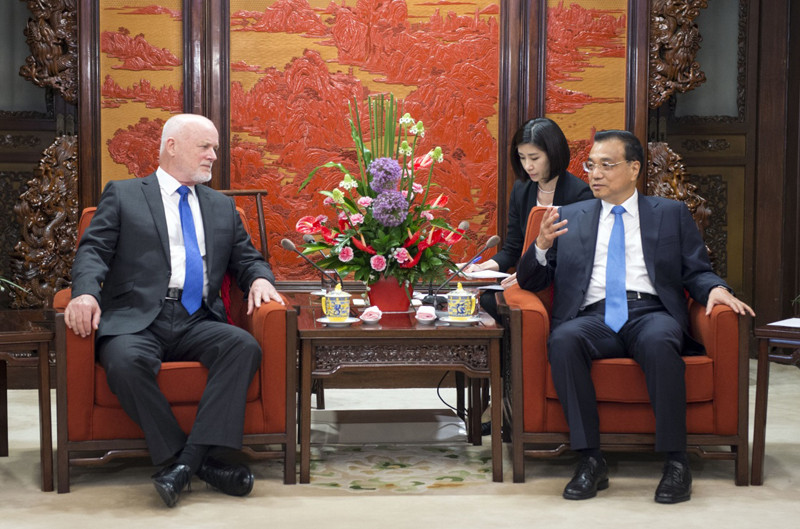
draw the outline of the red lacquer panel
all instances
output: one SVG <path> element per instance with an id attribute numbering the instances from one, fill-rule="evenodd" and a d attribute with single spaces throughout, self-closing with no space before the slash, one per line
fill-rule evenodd
<path id="1" fill-rule="evenodd" d="M 479 0 L 475 2 L 376 0 L 299 0 L 257 1 L 231 0 L 231 188 L 262 188 L 270 190 L 265 209 L 271 258 L 278 280 L 317 279 L 296 257 L 279 246 L 283 237 L 301 241 L 293 226 L 302 215 L 327 214 L 317 190 L 333 188 L 342 178 L 336 170 L 320 171 L 313 182 L 299 194 L 298 187 L 313 168 L 328 161 L 338 161 L 356 172 L 356 161 L 348 121 L 348 101 L 356 97 L 362 100 L 370 93 L 392 93 L 402 101 L 403 110 L 425 124 L 426 134 L 416 152 L 422 153 L 441 145 L 446 160 L 434 170 L 435 190 L 450 195 L 448 220 L 454 225 L 467 218 L 474 240 L 455 249 L 454 258 L 466 258 L 496 230 L 497 171 L 498 27 L 499 1 Z"/>
<path id="2" fill-rule="evenodd" d="M 546 114 L 560 125 L 568 139 L 572 155 L 570 172 L 585 178 L 581 165 L 587 158 L 595 131 L 614 128 L 621 129 L 625 124 L 627 0 L 549 0 L 547 14 L 546 97 Z"/>
<path id="3" fill-rule="evenodd" d="M 112 180 L 146 176 L 156 169 L 162 124 L 171 114 L 181 112 L 183 104 L 182 81 L 182 0 L 160 0 L 157 4 L 150 0 L 100 0 L 99 5 L 100 47 L 101 145 L 102 184 Z"/>

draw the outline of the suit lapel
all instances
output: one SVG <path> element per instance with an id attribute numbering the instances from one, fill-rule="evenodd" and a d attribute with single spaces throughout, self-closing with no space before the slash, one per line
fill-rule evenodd
<path id="1" fill-rule="evenodd" d="M 582 255 L 587 257 L 583 259 L 584 269 L 579 277 L 586 277 L 584 288 L 588 286 L 594 265 L 594 259 L 597 241 L 597 233 L 602 205 L 600 200 L 598 199 L 587 203 L 585 207 L 581 210 L 580 216 L 575 219 L 576 224 L 578 225 L 580 242 Z"/>
<path id="2" fill-rule="evenodd" d="M 166 219 L 163 201 L 159 184 L 155 173 L 152 174 L 142 179 L 142 189 L 145 199 L 153 218 L 161 245 L 168 264 L 170 262 L 169 239 Z"/>
<path id="3" fill-rule="evenodd" d="M 219 217 L 215 214 L 209 190 L 206 186 L 197 184 L 195 187 L 200 207 L 205 237 L 206 259 L 206 263 L 209 268 L 208 272 L 210 278 L 212 273 L 210 268 L 214 260 L 214 238 L 211 229 L 215 222 L 219 222 Z"/>
<path id="4" fill-rule="evenodd" d="M 646 268 L 653 284 L 657 283 L 655 261 L 657 245 L 661 223 L 661 212 L 657 202 L 648 200 L 645 195 L 639 194 L 638 204 L 639 208 L 640 226 L 640 230 L 642 241 L 642 247 Z"/>

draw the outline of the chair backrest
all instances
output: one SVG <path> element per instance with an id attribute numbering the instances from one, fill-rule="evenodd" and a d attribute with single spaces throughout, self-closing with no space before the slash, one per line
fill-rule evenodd
<path id="1" fill-rule="evenodd" d="M 523 246 L 523 252 L 527 250 L 531 244 L 533 244 L 539 233 L 541 222 L 548 207 L 536 206 L 531 211 L 528 218 Z M 546 289 L 535 293 L 540 298 L 548 313 L 551 314 L 551 310 L 553 298 L 552 286 Z"/>
<path id="2" fill-rule="evenodd" d="M 539 233 L 541 222 L 545 212 L 547 211 L 548 207 L 536 206 L 531 211 L 527 220 L 526 229 L 523 247 L 523 252 L 534 242 Z"/>

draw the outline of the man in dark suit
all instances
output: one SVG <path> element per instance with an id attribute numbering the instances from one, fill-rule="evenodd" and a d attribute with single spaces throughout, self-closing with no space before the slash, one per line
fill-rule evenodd
<path id="1" fill-rule="evenodd" d="M 683 351 L 702 348 L 687 335 L 688 313 L 685 292 L 707 307 L 707 315 L 716 304 L 728 305 L 739 314 L 754 314 L 750 307 L 733 296 L 728 285 L 711 270 L 704 243 L 685 203 L 637 194 L 636 185 L 643 163 L 642 145 L 632 133 L 625 131 L 598 131 L 585 168 L 595 199 L 548 210 L 542 221 L 539 236 L 520 261 L 516 277 L 522 287 L 535 292 L 554 284 L 554 298 L 548 354 L 553 380 L 569 426 L 571 448 L 582 454 L 575 473 L 562 494 L 566 499 L 587 499 L 608 486 L 607 466 L 599 447 L 599 425 L 596 400 L 590 372 L 593 359 L 631 356 L 642 367 L 656 418 L 656 450 L 667 454 L 663 475 L 655 493 L 657 503 L 675 503 L 691 499 L 691 477 L 686 450 L 686 404 Z"/>
<path id="2" fill-rule="evenodd" d="M 209 180 L 219 144 L 218 133 L 212 121 L 196 114 L 173 115 L 163 126 L 158 171 L 144 178 L 110 182 L 103 192 L 96 213 L 81 239 L 72 270 L 72 298 L 65 311 L 66 326 L 85 338 L 95 329 L 97 358 L 106 370 L 109 385 L 128 414 L 143 429 L 153 463 L 160 466 L 175 457 L 175 461 L 153 476 L 154 486 L 166 504 L 172 508 L 194 474 L 225 493 L 242 496 L 252 491 L 253 475 L 245 465 L 227 465 L 207 454 L 241 447 L 246 393 L 261 360 L 261 349 L 250 333 L 226 323 L 225 309 L 219 294 L 225 272 L 230 272 L 248 298 L 248 313 L 265 302 L 283 302 L 274 287 L 272 270 L 253 246 L 231 199 L 201 184 Z M 189 438 L 182 431 L 155 379 L 163 361 L 201 361 L 209 370 L 208 380 Z"/>

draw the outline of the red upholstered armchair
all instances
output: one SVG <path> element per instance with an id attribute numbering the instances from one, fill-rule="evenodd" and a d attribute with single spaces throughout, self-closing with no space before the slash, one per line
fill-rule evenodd
<path id="1" fill-rule="evenodd" d="M 83 339 L 65 328 L 63 312 L 71 296 L 68 289 L 56 293 L 53 306 L 56 311 L 57 399 L 57 444 L 58 493 L 69 492 L 69 471 L 71 465 L 98 465 L 119 457 L 147 455 L 147 450 L 142 431 L 127 415 L 108 386 L 103 368 L 95 362 L 94 335 Z M 231 287 L 229 318 L 237 325 L 250 331 L 257 339 L 263 350 L 262 363 L 248 391 L 245 418 L 243 451 L 255 458 L 284 458 L 284 484 L 295 484 L 296 423 L 296 314 L 293 310 L 275 303 L 264 304 L 248 318 L 246 301 L 234 281 Z M 207 369 L 198 362 L 168 362 L 163 364 L 158 381 L 183 429 L 188 433 L 191 428 L 207 377 Z M 78 227 L 79 241 L 96 208 L 87 208 L 82 214 Z M 245 225 L 244 213 L 240 210 Z"/>
<path id="2" fill-rule="evenodd" d="M 706 347 L 706 356 L 686 356 L 687 425 L 689 450 L 707 458 L 735 460 L 735 484 L 746 485 L 748 468 L 748 360 L 746 350 L 739 347 L 738 316 L 728 307 L 716 306 L 710 317 L 705 317 L 705 307 L 689 300 L 691 335 Z M 551 290 L 533 293 L 515 286 L 504 291 L 498 303 L 508 331 L 507 347 L 510 352 L 510 388 L 504 408 L 510 417 L 514 482 L 524 482 L 524 456 L 551 457 L 563 453 L 569 446 L 568 427 L 551 378 L 547 354 L 547 343 L 550 327 Z M 602 448 L 608 450 L 652 450 L 654 445 L 655 419 L 649 400 L 642 371 L 631 358 L 594 360 L 592 372 L 598 402 Z M 525 248 L 535 240 L 545 208 L 536 207 L 530 214 L 527 226 Z"/>

